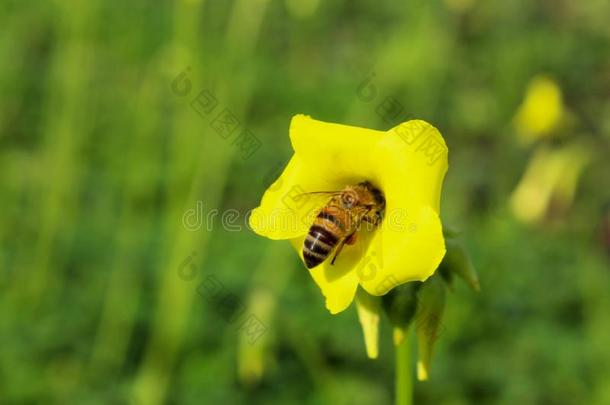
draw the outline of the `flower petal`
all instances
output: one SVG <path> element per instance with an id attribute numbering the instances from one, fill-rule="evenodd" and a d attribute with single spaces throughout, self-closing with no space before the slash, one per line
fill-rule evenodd
<path id="1" fill-rule="evenodd" d="M 353 252 L 349 255 L 342 255 L 341 260 L 337 260 L 334 265 L 330 265 L 330 260 L 327 260 L 315 268 L 307 270 L 310 274 L 320 289 L 326 300 L 326 307 L 332 314 L 336 314 L 348 308 L 354 298 L 358 284 L 358 276 L 353 270 L 360 257 Z M 302 260 L 302 251 L 304 236 L 290 240 L 292 244 L 297 251 Z"/>
<path id="2" fill-rule="evenodd" d="M 316 120 L 304 115 L 298 115 L 292 118 L 290 129 L 290 137 L 295 153 L 302 158 L 304 162 L 334 183 L 339 184 L 343 187 L 350 184 L 356 184 L 365 180 L 376 182 L 382 163 L 374 152 L 386 133 L 382 131 L 320 121 Z"/>
<path id="3" fill-rule="evenodd" d="M 436 270 L 444 255 L 445 249 L 441 223 L 438 215 L 442 182 L 448 166 L 446 145 L 438 130 L 424 121 L 414 120 L 402 124 L 388 131 L 377 149 L 378 159 L 384 167 L 379 176 L 378 185 L 384 192 L 387 204 L 385 215 L 381 228 L 374 235 L 363 261 L 363 271 L 359 271 L 360 283 L 371 295 L 382 295 L 395 286 L 410 281 L 425 280 Z"/>
<path id="4" fill-rule="evenodd" d="M 445 174 L 448 168 L 448 149 L 439 131 L 433 126 L 423 120 L 412 120 L 401 124 L 388 131 L 379 146 L 377 160 L 383 164 L 383 180 L 379 185 L 386 195 L 386 200 L 393 203 L 398 207 L 414 207 L 420 205 L 428 205 L 438 213 L 440 202 L 440 194 Z"/>
<path id="5" fill-rule="evenodd" d="M 445 247 L 440 219 L 434 210 L 425 206 L 420 208 L 416 215 L 410 215 L 406 217 L 405 226 L 397 224 L 384 224 L 380 232 L 376 233 L 357 272 L 362 286 L 366 291 L 373 295 L 383 295 L 396 286 L 411 281 L 425 281 L 438 267 L 445 253 Z"/>
<path id="6" fill-rule="evenodd" d="M 308 219 L 326 203 L 327 198 L 323 195 L 308 195 L 307 192 L 329 190 L 337 190 L 339 185 L 328 181 L 325 177 L 320 175 L 314 170 L 309 169 L 298 156 L 294 155 L 281 175 L 267 190 L 263 196 L 260 206 L 254 209 L 251 214 L 249 220 L 250 227 L 258 234 L 276 240 L 294 238 L 305 234 L 312 223 Z"/>

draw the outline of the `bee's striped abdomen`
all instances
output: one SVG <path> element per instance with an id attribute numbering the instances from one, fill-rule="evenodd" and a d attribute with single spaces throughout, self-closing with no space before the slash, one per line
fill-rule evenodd
<path id="1" fill-rule="evenodd" d="M 343 236 L 345 232 L 342 223 L 334 211 L 329 207 L 325 207 L 318 215 L 310 229 L 305 239 L 303 247 L 303 256 L 306 266 L 310 269 L 318 265 L 324 261 Z"/>

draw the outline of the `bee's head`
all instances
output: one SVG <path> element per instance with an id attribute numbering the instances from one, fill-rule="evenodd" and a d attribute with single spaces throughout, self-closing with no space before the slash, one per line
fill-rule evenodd
<path id="1" fill-rule="evenodd" d="M 373 201 L 372 202 L 382 211 L 385 207 L 385 198 L 381 190 L 376 187 L 369 181 L 366 181 L 359 184 L 361 186 L 366 190 L 371 197 Z"/>

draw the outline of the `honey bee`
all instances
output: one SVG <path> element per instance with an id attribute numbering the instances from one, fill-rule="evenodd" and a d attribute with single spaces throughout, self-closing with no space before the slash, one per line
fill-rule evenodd
<path id="1" fill-rule="evenodd" d="M 303 245 L 303 258 L 308 269 L 312 269 L 325 261 L 334 249 L 334 254 L 330 265 L 334 263 L 344 246 L 356 244 L 357 232 L 364 221 L 376 227 L 380 224 L 385 206 L 385 199 L 381 191 L 375 187 L 370 182 L 366 181 L 355 185 L 351 185 L 338 192 L 316 192 L 307 194 L 326 194 L 330 196 L 330 200 L 319 212 L 308 232 Z"/>

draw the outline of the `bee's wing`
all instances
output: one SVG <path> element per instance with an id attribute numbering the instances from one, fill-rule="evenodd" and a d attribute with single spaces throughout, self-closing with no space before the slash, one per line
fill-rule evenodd
<path id="1" fill-rule="evenodd" d="M 297 205 L 312 207 L 321 207 L 327 204 L 330 200 L 332 198 L 340 194 L 340 192 L 305 192 L 307 193 L 296 194 L 291 200 Z"/>
<path id="2" fill-rule="evenodd" d="M 330 197 L 338 195 L 342 193 L 342 191 L 316 191 L 312 192 L 306 192 L 296 195 L 296 197 L 316 196 L 326 197 Z"/>
<path id="3" fill-rule="evenodd" d="M 299 213 L 302 222 L 310 226 L 313 221 L 318 214 L 321 208 L 328 204 L 331 199 L 341 193 L 340 191 L 318 191 L 314 192 L 306 192 L 295 194 L 286 195 L 282 200 L 285 207 L 292 209 L 295 213 Z"/>

